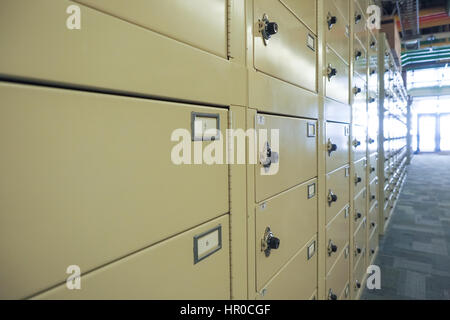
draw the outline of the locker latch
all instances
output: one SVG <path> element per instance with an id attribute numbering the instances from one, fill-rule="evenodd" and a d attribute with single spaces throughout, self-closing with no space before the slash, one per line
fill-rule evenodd
<path id="1" fill-rule="evenodd" d="M 327 19 L 328 29 L 331 30 L 334 24 L 335 25 L 337 22 L 337 17 L 332 15 L 330 14 L 332 13 L 328 13 Z"/>
<path id="2" fill-rule="evenodd" d="M 337 75 L 337 69 L 332 67 L 330 63 L 327 68 L 327 75 L 329 82 L 331 79 L 331 78 Z"/>
<path id="3" fill-rule="evenodd" d="M 361 145 L 361 142 L 358 140 L 356 139 L 352 142 L 354 143 L 352 143 L 355 148 Z"/>
<path id="4" fill-rule="evenodd" d="M 337 300 L 337 298 L 338 298 L 336 294 L 333 293 L 332 289 L 329 290 L 328 299 L 331 300 Z"/>
<path id="5" fill-rule="evenodd" d="M 327 149 L 329 156 L 330 156 L 332 152 L 337 151 L 337 145 L 332 143 L 330 139 L 329 138 L 327 145 Z"/>
<path id="6" fill-rule="evenodd" d="M 270 22 L 267 15 L 265 13 L 260 21 L 259 19 L 258 25 L 259 27 L 259 31 L 262 35 L 264 43 L 264 45 L 267 45 L 268 40 L 270 39 L 272 35 L 274 35 L 278 33 L 278 24 L 275 22 Z"/>
<path id="7" fill-rule="evenodd" d="M 358 87 L 355 86 L 353 89 L 353 92 L 355 96 L 362 92 L 362 89 Z"/>
<path id="8" fill-rule="evenodd" d="M 334 253 L 337 252 L 338 248 L 332 241 L 330 238 L 328 246 L 328 255 L 331 256 L 333 252 Z"/>
<path id="9" fill-rule="evenodd" d="M 267 227 L 265 232 L 264 237 L 262 240 L 261 250 L 264 251 L 266 257 L 269 257 L 272 249 L 276 250 L 277 249 L 279 248 L 280 243 L 280 239 L 274 236 L 273 232 L 271 231 L 270 227 Z"/>
<path id="10" fill-rule="evenodd" d="M 332 202 L 336 202 L 338 198 L 337 199 L 337 195 L 333 194 L 333 193 L 330 189 L 328 196 L 328 198 L 327 198 L 329 206 L 331 206 Z"/>
<path id="11" fill-rule="evenodd" d="M 272 163 L 274 164 L 278 163 L 279 159 L 279 153 L 277 152 L 272 151 L 270 146 L 268 142 L 266 142 L 264 149 L 260 154 L 260 160 L 261 166 L 262 164 L 264 168 L 269 169 Z"/>

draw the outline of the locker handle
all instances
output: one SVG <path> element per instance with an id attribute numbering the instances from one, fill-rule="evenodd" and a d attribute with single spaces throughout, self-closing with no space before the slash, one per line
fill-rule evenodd
<path id="1" fill-rule="evenodd" d="M 267 45 L 267 41 L 274 35 L 278 33 L 279 29 L 278 24 L 275 22 L 270 22 L 268 17 L 265 13 L 262 18 L 262 20 L 259 20 L 259 30 L 262 35 L 263 39 L 265 45 Z"/>
<path id="2" fill-rule="evenodd" d="M 336 24 L 338 20 L 336 16 L 331 15 L 331 13 L 328 13 L 327 22 L 329 31 L 330 30 L 331 30 L 333 26 L 334 25 Z"/>
<path id="3" fill-rule="evenodd" d="M 266 257 L 270 257 L 271 250 L 275 250 L 279 248 L 280 244 L 280 239 L 274 236 L 273 232 L 271 231 L 270 227 L 267 227 L 264 236 L 262 240 L 262 248 L 261 246 L 262 251 L 264 251 Z"/>
<path id="4" fill-rule="evenodd" d="M 355 96 L 362 92 L 362 89 L 358 87 L 355 86 L 353 89 L 353 92 Z"/>
<path id="5" fill-rule="evenodd" d="M 332 152 L 337 151 L 338 148 L 337 145 L 332 143 L 330 139 L 329 138 L 327 145 L 327 150 L 329 155 L 331 155 Z"/>
<path id="6" fill-rule="evenodd" d="M 331 190 L 330 191 L 328 196 L 328 200 L 327 198 L 329 205 L 330 207 L 332 203 L 332 202 L 336 202 L 338 199 L 337 195 L 333 194 Z"/>
<path id="7" fill-rule="evenodd" d="M 332 289 L 330 289 L 329 292 L 328 296 L 329 300 L 337 300 L 337 298 L 338 298 L 336 294 L 333 293 Z"/>
<path id="8" fill-rule="evenodd" d="M 330 63 L 327 69 L 327 74 L 329 82 L 330 81 L 332 77 L 336 76 L 338 72 L 337 73 L 337 69 L 332 67 Z"/>
<path id="9" fill-rule="evenodd" d="M 330 238 L 328 248 L 328 255 L 331 256 L 333 252 L 334 253 L 337 252 L 338 248 L 332 241 Z"/>
<path id="10" fill-rule="evenodd" d="M 359 140 L 355 139 L 353 142 L 353 146 L 356 148 L 361 145 L 361 142 Z"/>

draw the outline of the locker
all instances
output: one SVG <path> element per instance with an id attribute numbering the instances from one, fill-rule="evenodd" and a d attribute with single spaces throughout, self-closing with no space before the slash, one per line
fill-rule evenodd
<path id="1" fill-rule="evenodd" d="M 333 268 L 329 273 L 326 278 L 326 298 L 330 300 L 337 300 L 337 299 L 345 289 L 346 286 L 349 280 L 349 270 L 350 264 L 349 249 L 347 248 L 342 252 Z"/>
<path id="2" fill-rule="evenodd" d="M 376 204 L 370 209 L 369 216 L 369 235 L 371 235 L 376 229 L 378 225 L 378 204 Z"/>
<path id="3" fill-rule="evenodd" d="M 378 178 L 376 178 L 370 183 L 370 187 L 369 189 L 370 193 L 369 198 L 369 202 L 370 206 L 377 202 L 378 198 L 378 191 L 377 193 L 378 185 Z"/>
<path id="4" fill-rule="evenodd" d="M 351 114 L 352 108 L 350 105 L 341 103 L 334 100 L 328 98 L 324 98 L 324 107 L 325 117 L 323 117 L 329 121 L 332 121 L 350 123 L 351 121 Z"/>
<path id="5" fill-rule="evenodd" d="M 366 252 L 366 235 L 367 221 L 366 217 L 364 217 L 359 228 L 354 234 L 354 248 L 353 252 L 354 256 L 354 261 L 362 260 L 363 262 Z M 357 263 L 354 263 L 355 271 Z"/>
<path id="6" fill-rule="evenodd" d="M 244 104 L 246 100 L 245 87 L 246 69 L 231 64 L 229 60 L 185 44 L 147 29 L 81 5 L 82 24 L 80 30 L 68 30 L 65 24 L 67 18 L 66 9 L 75 2 L 64 0 L 51 0 L 31 1 L 3 0 L 0 18 L 1 41 L 0 62 L 0 74 L 4 77 L 82 88 L 91 88 L 130 94 L 145 95 L 187 100 L 219 105 Z M 205 3 L 218 2 L 205 0 Z M 182 24 L 182 29 L 189 30 Z M 217 35 L 221 38 L 226 36 Z"/>
<path id="7" fill-rule="evenodd" d="M 288 260 L 294 256 L 317 231 L 317 180 L 314 179 L 277 196 L 261 204 L 256 207 L 256 237 L 255 241 L 256 245 L 257 290 L 260 291 L 270 278 L 274 276 Z M 270 237 L 279 239 L 279 247 L 276 249 L 270 249 L 269 241 Z"/>
<path id="8" fill-rule="evenodd" d="M 227 59 L 227 0 L 194 0 L 189 2 L 189 6 L 186 6 L 185 0 L 171 0 L 167 1 L 153 0 L 134 0 L 132 5 L 121 0 L 74 0 L 74 1 L 103 12 L 177 40 L 223 57 Z"/>
<path id="9" fill-rule="evenodd" d="M 378 249 L 379 242 L 379 238 L 377 230 L 377 228 L 375 228 L 372 232 L 371 236 L 369 240 L 368 256 L 369 260 L 369 264 L 372 264 L 375 257 L 375 255 Z"/>
<path id="10" fill-rule="evenodd" d="M 364 291 L 365 282 L 363 282 L 363 281 L 365 277 L 367 268 L 366 267 L 365 259 L 360 259 L 357 263 L 355 267 L 353 281 L 353 299 L 356 299 L 360 294 L 363 289 Z"/>
<path id="11" fill-rule="evenodd" d="M 267 0 L 254 1 L 254 25 L 260 30 L 255 30 L 254 35 L 254 66 L 256 70 L 276 78 L 315 92 L 317 91 L 317 81 L 316 77 L 317 71 L 316 65 L 317 59 L 317 40 L 315 35 L 279 1 Z"/>
<path id="12" fill-rule="evenodd" d="M 293 0 L 280 0 L 283 4 L 293 12 L 306 26 L 316 34 L 317 34 L 317 24 L 316 20 L 317 14 L 317 0 L 305 0 L 301 1 Z"/>
<path id="13" fill-rule="evenodd" d="M 325 15 L 324 22 L 325 38 L 327 45 L 327 47 L 331 47 L 345 63 L 347 66 L 349 63 L 349 41 L 350 33 L 349 24 L 339 10 L 337 9 L 335 1 L 325 1 L 324 4 L 325 9 L 324 14 Z"/>
<path id="14" fill-rule="evenodd" d="M 370 155 L 369 168 L 369 172 L 370 174 L 369 181 L 372 181 L 377 177 L 378 173 L 378 169 L 377 171 L 378 165 L 378 155 L 377 153 Z"/>
<path id="15" fill-rule="evenodd" d="M 177 165 L 170 160 L 173 149 L 178 143 L 170 140 L 175 129 L 184 128 L 191 140 L 191 122 L 193 112 L 214 116 L 224 137 L 228 120 L 228 111 L 224 109 L 51 88 L 14 84 L 2 82 L 0 86 L 0 145 L 3 155 L 0 161 L 0 182 L 2 228 L 0 246 L 0 261 L 4 270 L 0 275 L 1 298 L 22 298 L 63 281 L 66 277 L 65 271 L 68 266 L 75 263 L 85 272 L 199 224 L 229 212 L 228 179 L 228 165 Z M 211 141 L 198 141 L 198 147 L 210 146 Z M 188 144 L 187 153 L 195 148 Z"/>
<path id="16" fill-rule="evenodd" d="M 354 23 L 354 33 L 358 36 L 362 33 L 367 30 L 367 26 L 366 21 L 364 6 L 361 2 L 357 1 L 353 1 L 355 2 L 354 9 L 354 15 L 352 23 Z"/>
<path id="17" fill-rule="evenodd" d="M 361 43 L 359 39 L 356 36 L 353 41 L 354 45 L 353 54 L 354 72 L 364 79 L 366 79 L 367 75 L 367 52 L 364 44 Z"/>
<path id="18" fill-rule="evenodd" d="M 229 216 L 226 215 L 126 257 L 94 271 L 81 276 L 81 290 L 68 290 L 65 283 L 55 288 L 33 297 L 38 300 L 49 299 L 53 300 L 84 299 L 189 299 L 200 300 L 219 299 L 230 299 L 229 232 Z M 204 252 L 201 261 L 194 262 L 194 243 L 199 241 L 208 236 L 216 239 L 211 242 L 209 250 Z M 209 249 L 206 247 L 198 247 L 197 255 L 202 250 Z"/>
<path id="19" fill-rule="evenodd" d="M 353 215 L 354 221 L 353 228 L 353 232 L 358 229 L 364 220 L 366 216 L 366 211 L 367 213 L 366 206 L 367 193 L 366 189 L 363 189 L 356 197 L 355 195 L 354 206 L 354 217 Z"/>
<path id="20" fill-rule="evenodd" d="M 366 183 L 366 176 L 367 160 L 364 158 L 354 163 L 355 172 L 354 181 L 354 194 L 356 195 L 360 193 L 365 187 Z"/>
<path id="21" fill-rule="evenodd" d="M 272 300 L 282 299 L 285 300 L 305 300 L 313 298 L 315 294 L 311 296 L 311 292 L 315 291 L 317 286 L 317 264 L 318 262 L 316 250 L 317 242 L 317 238 L 315 235 L 311 240 L 306 243 L 304 247 L 300 249 L 298 253 L 276 274 L 258 294 L 257 299 Z"/>
<path id="22" fill-rule="evenodd" d="M 367 144 L 366 127 L 361 126 L 357 125 L 353 125 L 353 138 L 351 144 L 351 149 L 354 155 L 354 161 L 358 161 L 366 156 Z"/>
<path id="23" fill-rule="evenodd" d="M 330 172 L 348 163 L 349 161 L 349 125 L 340 123 L 326 122 L 326 138 L 327 144 L 326 167 L 326 171 Z"/>
<path id="24" fill-rule="evenodd" d="M 366 81 L 362 78 L 355 74 L 353 78 L 353 86 L 352 90 L 353 102 L 353 123 L 367 128 L 367 104 Z"/>
<path id="25" fill-rule="evenodd" d="M 317 121 L 296 118 L 259 114 L 258 113 L 256 121 L 256 130 L 267 129 L 267 142 L 260 136 L 259 139 L 261 143 L 258 152 L 258 163 L 255 167 L 256 197 L 256 201 L 259 202 L 292 187 L 317 176 L 317 139 L 316 135 L 317 125 Z M 271 149 L 272 153 L 277 152 L 279 157 L 268 166 L 261 162 L 260 156 L 267 154 L 267 143 Z M 279 130 L 279 144 L 278 149 L 276 141 L 272 141 L 272 130 Z"/>
<path id="26" fill-rule="evenodd" d="M 349 201 L 349 184 L 350 180 L 349 173 L 349 166 L 345 166 L 333 172 L 327 174 L 326 179 L 327 179 L 326 186 L 327 197 L 325 201 L 326 201 L 326 224 L 330 223 L 331 220 L 344 208 L 348 205 Z"/>
<path id="27" fill-rule="evenodd" d="M 336 261 L 341 252 L 348 247 L 349 240 L 350 236 L 349 231 L 349 226 L 351 217 L 349 212 L 350 210 L 349 206 L 347 206 L 329 223 L 326 229 L 326 242 L 327 246 L 326 261 L 326 275 L 328 273 Z"/>
<path id="28" fill-rule="evenodd" d="M 326 49 L 326 65 L 325 63 L 326 82 L 325 91 L 326 97 L 330 98 L 342 103 L 347 104 L 349 103 L 349 69 L 347 64 L 340 58 L 334 53 L 335 52 L 328 47 Z"/>

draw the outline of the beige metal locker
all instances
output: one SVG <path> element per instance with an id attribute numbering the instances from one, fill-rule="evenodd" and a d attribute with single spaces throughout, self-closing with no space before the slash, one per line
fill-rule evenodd
<path id="1" fill-rule="evenodd" d="M 278 300 L 304 300 L 316 298 L 317 276 L 317 268 L 318 260 L 316 252 L 317 250 L 317 238 L 315 235 L 311 240 L 307 242 L 305 246 L 298 251 L 295 255 L 259 292 L 257 299 Z"/>
<path id="2" fill-rule="evenodd" d="M 226 215 L 183 233 L 153 246 L 140 251 L 99 269 L 81 276 L 81 290 L 69 290 L 64 284 L 34 297 L 34 299 L 154 299 L 181 299 L 185 300 L 196 299 L 206 300 L 213 299 L 230 299 L 230 286 L 229 275 L 230 271 L 229 256 L 229 216 Z"/>
<path id="3" fill-rule="evenodd" d="M 254 2 L 254 27 L 258 29 L 254 31 L 254 66 L 256 70 L 276 78 L 315 92 L 317 91 L 317 70 L 316 66 L 317 62 L 317 40 L 315 35 L 291 12 L 279 1 L 269 0 L 259 0 Z"/>
<path id="4" fill-rule="evenodd" d="M 0 84 L 1 103 L 0 108 L 0 144 L 3 156 L 0 161 L 1 181 L 0 187 L 2 228 L 0 246 L 0 259 L 4 270 L 0 275 L 1 298 L 23 298 L 64 281 L 66 267 L 76 263 L 85 272 L 190 228 L 229 212 L 229 189 L 228 166 L 223 164 L 203 165 L 178 165 L 171 161 L 171 155 L 179 155 L 179 150 L 175 148 L 180 142 L 170 140 L 175 129 L 185 129 L 187 146 L 183 153 L 195 155 L 191 126 L 195 115 L 214 120 L 213 125 L 220 129 L 222 136 L 216 143 L 223 143 L 228 121 L 228 110 L 224 109 L 51 88 L 5 83 Z M 194 145 L 204 148 L 212 141 L 199 141 Z"/>
<path id="5" fill-rule="evenodd" d="M 258 165 L 255 166 L 256 198 L 256 202 L 259 202 L 294 186 L 317 176 L 317 121 L 289 117 L 285 117 L 262 114 L 257 114 L 256 119 L 256 129 L 259 133 L 263 129 L 267 130 L 267 141 L 264 141 L 263 136 L 259 134 L 259 148 L 257 156 Z M 264 158 L 268 151 L 268 146 L 272 154 L 279 157 L 272 160 L 269 165 L 261 161 L 261 155 Z M 272 141 L 272 135 L 277 129 L 279 133 L 279 146 L 277 146 L 276 140 Z"/>
<path id="6" fill-rule="evenodd" d="M 287 261 L 293 257 L 317 231 L 317 180 L 314 179 L 270 199 L 256 207 L 256 236 L 255 240 L 256 248 L 256 262 L 257 290 L 259 291 L 264 287 L 271 277 L 275 275 Z M 279 247 L 275 249 L 271 249 L 270 242 L 274 238 L 279 240 Z M 311 294 L 311 290 L 307 292 Z"/>
<path id="7" fill-rule="evenodd" d="M 326 172 L 330 172 L 342 166 L 343 166 L 349 162 L 349 125 L 340 123 L 326 122 L 326 139 L 327 143 L 326 168 Z"/>
<path id="8" fill-rule="evenodd" d="M 350 236 L 349 232 L 350 220 L 350 209 L 347 205 L 328 225 L 326 231 L 326 241 L 327 245 L 326 264 L 326 273 L 328 274 L 330 270 L 336 261 L 341 252 L 347 248 L 348 246 Z"/>
<path id="9" fill-rule="evenodd" d="M 349 68 L 347 64 L 339 57 L 336 54 L 333 50 L 328 47 L 326 49 L 326 65 L 324 66 L 326 82 L 325 91 L 326 97 L 333 99 L 337 101 L 345 104 L 349 104 Z"/>
<path id="10" fill-rule="evenodd" d="M 349 63 L 349 42 L 350 32 L 349 23 L 345 19 L 341 12 L 337 9 L 335 1 L 324 1 L 324 15 L 325 13 L 324 19 L 325 39 L 327 46 L 332 48 L 344 62 L 348 65 Z"/>
<path id="11" fill-rule="evenodd" d="M 325 291 L 326 295 L 326 299 L 332 300 L 336 300 L 342 293 L 346 288 L 347 284 L 349 280 L 349 271 L 350 263 L 349 248 L 345 248 L 341 253 L 334 266 L 327 276 L 326 279 L 326 289 Z"/>
<path id="12" fill-rule="evenodd" d="M 344 208 L 348 205 L 350 193 L 349 194 L 350 183 L 349 170 L 349 166 L 345 166 L 337 170 L 326 175 L 326 190 L 327 194 L 326 203 L 326 225 Z"/>

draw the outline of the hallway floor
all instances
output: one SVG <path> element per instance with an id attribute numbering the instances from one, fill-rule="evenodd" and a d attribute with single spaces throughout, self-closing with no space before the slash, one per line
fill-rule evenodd
<path id="1" fill-rule="evenodd" d="M 381 290 L 370 290 L 366 288 L 361 298 L 365 300 L 383 299 L 387 300 L 394 299 L 450 299 L 450 155 L 425 154 L 414 156 L 411 165 L 407 168 L 408 175 L 393 215 L 387 229 L 385 236 L 380 239 L 380 250 L 374 264 L 381 268 Z"/>

